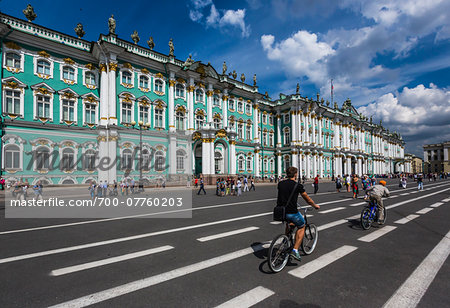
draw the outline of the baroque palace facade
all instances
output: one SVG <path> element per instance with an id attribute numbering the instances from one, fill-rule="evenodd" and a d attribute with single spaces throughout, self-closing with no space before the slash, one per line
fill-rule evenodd
<path id="1" fill-rule="evenodd" d="M 226 63 L 220 75 L 209 63 L 194 62 L 190 57 L 184 62 L 175 58 L 173 43 L 169 42 L 170 51 L 168 55 L 153 51 L 154 43 L 149 41 L 149 48 L 139 47 L 137 32 L 132 35 L 134 43 L 119 39 L 115 33 L 115 20 L 109 19 L 109 35 L 101 35 L 97 43 L 81 39 L 84 33 L 80 24 L 76 30 L 78 38 L 45 28 L 27 21 L 0 13 L 1 56 L 2 62 L 2 176 L 8 180 L 28 179 L 31 184 L 39 180 L 49 184 L 82 184 L 92 180 L 113 182 L 128 177 L 150 181 L 163 178 L 169 181 L 184 181 L 192 175 L 202 174 L 209 181 L 224 175 L 249 175 L 261 177 L 282 175 L 287 166 L 297 166 L 308 179 L 317 175 L 328 177 L 350 173 L 365 174 L 381 174 L 405 171 L 404 143 L 400 135 L 391 132 L 358 113 L 348 99 L 340 109 L 336 103 L 332 106 L 319 97 L 312 99 L 297 94 L 281 95 L 275 101 L 258 91 L 255 76 L 252 85 L 246 84 L 244 74 L 238 82 L 236 72 L 227 74 Z"/>

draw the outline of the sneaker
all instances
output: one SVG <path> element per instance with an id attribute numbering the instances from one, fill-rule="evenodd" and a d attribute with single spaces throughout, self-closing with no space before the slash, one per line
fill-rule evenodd
<path id="1" fill-rule="evenodd" d="M 301 261 L 301 257 L 298 251 L 294 252 L 293 249 L 290 253 L 290 256 L 299 261 Z"/>

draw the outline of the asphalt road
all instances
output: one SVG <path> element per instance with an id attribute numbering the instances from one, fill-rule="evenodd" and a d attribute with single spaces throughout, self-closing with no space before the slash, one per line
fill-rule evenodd
<path id="1" fill-rule="evenodd" d="M 83 307 L 91 304 L 98 307 L 213 307 L 224 304 L 234 307 L 247 307 L 253 305 L 264 307 L 422 307 L 450 307 L 449 286 L 450 264 L 447 258 L 450 251 L 450 181 L 425 182 L 424 191 L 417 191 L 415 183 L 410 183 L 406 190 L 399 188 L 396 179 L 388 182 L 392 197 L 384 201 L 389 211 L 386 225 L 365 231 L 359 226 L 359 215 L 364 205 L 362 200 L 353 200 L 348 192 L 335 193 L 333 183 L 321 184 L 319 194 L 311 197 L 322 207 L 319 211 L 308 212 L 310 222 L 314 223 L 320 228 L 318 246 L 312 255 L 303 257 L 302 261 L 290 262 L 281 273 L 271 274 L 267 264 L 267 243 L 284 230 L 283 225 L 272 223 L 272 212 L 276 196 L 276 185 L 260 185 L 255 192 L 249 192 L 240 197 L 216 197 L 213 190 L 207 190 L 207 195 L 193 195 L 193 217 L 189 219 L 165 219 L 161 218 L 100 220 L 92 219 L 4 219 L 4 208 L 0 213 L 0 307 L 46 307 L 56 305 L 63 307 Z M 75 189 L 57 192 L 66 199 L 86 193 Z M 310 183 L 306 187 L 308 192 L 312 191 Z"/>

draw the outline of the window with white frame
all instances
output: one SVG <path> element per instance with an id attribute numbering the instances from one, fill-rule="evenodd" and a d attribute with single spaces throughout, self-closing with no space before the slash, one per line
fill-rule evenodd
<path id="1" fill-rule="evenodd" d="M 155 170 L 158 171 L 164 171 L 165 165 L 165 157 L 163 152 L 161 151 L 157 151 L 155 154 Z"/>
<path id="2" fill-rule="evenodd" d="M 47 75 L 51 75 L 51 67 L 50 62 L 49 62 L 46 60 L 38 60 L 37 63 L 37 72 L 38 74 Z"/>
<path id="3" fill-rule="evenodd" d="M 274 172 L 274 161 L 272 158 L 269 163 L 270 172 Z"/>
<path id="4" fill-rule="evenodd" d="M 122 74 L 122 84 L 132 84 L 132 73 L 128 71 L 123 71 Z"/>
<path id="5" fill-rule="evenodd" d="M 164 124 L 163 122 L 164 116 L 164 112 L 163 108 L 155 108 L 155 113 L 154 111 L 155 117 L 155 122 L 154 120 L 155 126 L 155 127 L 160 128 L 164 128 Z"/>
<path id="6" fill-rule="evenodd" d="M 252 162 L 252 157 L 248 156 L 250 157 L 247 157 L 247 164 L 246 168 L 247 166 L 247 171 L 251 171 L 253 169 L 252 166 L 253 165 Z"/>
<path id="7" fill-rule="evenodd" d="M 149 171 L 150 169 L 150 162 L 151 164 L 150 157 L 150 153 L 148 149 L 143 149 L 142 152 L 142 161 L 139 163 L 142 163 L 142 170 L 145 171 Z"/>
<path id="8" fill-rule="evenodd" d="M 73 100 L 63 99 L 62 102 L 62 120 L 65 121 L 75 121 L 75 101 Z"/>
<path id="9" fill-rule="evenodd" d="M 228 123 L 231 130 L 234 131 L 235 129 L 235 122 L 233 118 L 230 118 Z"/>
<path id="10" fill-rule="evenodd" d="M 175 93 L 176 97 L 183 98 L 185 98 L 185 89 L 183 85 L 179 83 L 178 83 L 175 88 Z"/>
<path id="11" fill-rule="evenodd" d="M 245 160 L 243 156 L 239 156 L 238 161 L 238 170 L 240 171 L 244 171 L 245 169 Z"/>
<path id="12" fill-rule="evenodd" d="M 36 113 L 37 117 L 45 118 L 49 118 L 51 117 L 50 112 L 50 96 L 46 95 L 36 95 L 36 109 L 37 107 Z"/>
<path id="13" fill-rule="evenodd" d="M 200 114 L 197 114 L 196 117 L 196 129 L 201 129 L 203 127 L 204 121 L 204 116 Z"/>
<path id="14" fill-rule="evenodd" d="M 215 173 L 218 174 L 222 173 L 222 164 L 223 160 L 222 153 L 218 151 L 215 151 L 214 155 L 215 163 Z"/>
<path id="15" fill-rule="evenodd" d="M 48 148 L 44 147 L 40 147 L 35 150 L 36 159 L 36 170 L 48 170 L 50 165 L 50 152 Z"/>
<path id="16" fill-rule="evenodd" d="M 139 120 L 143 122 L 144 125 L 150 122 L 149 112 L 150 110 L 149 106 L 141 104 L 139 106 Z"/>
<path id="17" fill-rule="evenodd" d="M 89 86 L 96 86 L 96 82 L 95 75 L 93 72 L 86 72 L 85 75 L 85 84 Z"/>
<path id="18" fill-rule="evenodd" d="M 85 103 L 85 123 L 90 124 L 95 124 L 96 122 L 96 104 L 90 103 Z"/>
<path id="19" fill-rule="evenodd" d="M 230 99 L 228 103 L 228 106 L 231 111 L 234 111 L 235 107 L 235 101 L 232 99 Z"/>
<path id="20" fill-rule="evenodd" d="M 239 113 L 243 113 L 243 102 L 239 101 L 238 100 L 237 106 L 237 110 Z"/>
<path id="21" fill-rule="evenodd" d="M 66 148 L 62 150 L 61 168 L 61 170 L 65 171 L 69 171 L 74 169 L 73 168 L 75 167 L 75 154 L 73 150 L 74 149 Z"/>
<path id="22" fill-rule="evenodd" d="M 202 102 L 203 104 L 204 100 L 204 93 L 202 89 L 197 89 L 195 92 L 195 101 L 198 102 Z"/>
<path id="23" fill-rule="evenodd" d="M 214 95 L 213 98 L 213 106 L 218 107 L 220 107 L 220 101 L 218 95 Z"/>
<path id="24" fill-rule="evenodd" d="M 4 164 L 5 169 L 19 169 L 20 167 L 20 150 L 19 146 L 10 144 L 5 146 L 5 166 Z"/>
<path id="25" fill-rule="evenodd" d="M 63 78 L 64 80 L 75 81 L 75 69 L 71 67 L 67 66 L 64 66 L 63 69 Z"/>
<path id="26" fill-rule="evenodd" d="M 274 119 L 272 115 L 269 115 L 269 125 L 273 125 L 273 119 Z"/>
<path id="27" fill-rule="evenodd" d="M 239 123 L 238 126 L 238 139 L 242 140 L 244 136 L 243 135 L 243 124 Z"/>
<path id="28" fill-rule="evenodd" d="M 291 142 L 290 135 L 290 131 L 289 129 L 285 129 L 284 132 L 284 141 L 285 145 L 291 144 L 289 143 Z"/>
<path id="29" fill-rule="evenodd" d="M 269 172 L 268 167 L 268 163 L 267 159 L 264 159 L 263 164 L 263 169 L 265 172 Z"/>
<path id="30" fill-rule="evenodd" d="M 286 171 L 290 166 L 290 158 L 289 156 L 285 156 L 284 159 L 284 167 L 285 173 Z"/>
<path id="31" fill-rule="evenodd" d="M 183 171 L 185 168 L 185 152 L 181 150 L 177 150 L 176 155 L 176 163 L 177 171 Z"/>
<path id="32" fill-rule="evenodd" d="M 122 123 L 131 123 L 132 121 L 132 103 L 123 101 L 122 103 L 122 107 L 121 118 Z"/>
<path id="33" fill-rule="evenodd" d="M 246 114 L 251 114 L 251 106 L 248 102 L 245 106 L 245 110 Z"/>
<path id="34" fill-rule="evenodd" d="M 283 119 L 285 124 L 289 123 L 290 121 L 290 115 L 289 113 L 285 113 L 284 115 L 283 113 Z"/>
<path id="35" fill-rule="evenodd" d="M 90 149 L 88 150 L 86 150 L 84 154 L 84 161 L 83 159 L 84 165 L 84 169 L 90 171 L 96 170 L 95 169 L 96 153 L 94 150 Z"/>
<path id="36" fill-rule="evenodd" d="M 6 55 L 6 66 L 11 68 L 20 69 L 21 67 L 21 56 L 17 54 L 12 52 L 8 52 Z"/>
<path id="37" fill-rule="evenodd" d="M 177 111 L 175 117 L 176 130 L 185 130 L 184 119 L 185 121 L 185 113 L 181 111 Z"/>
<path id="38" fill-rule="evenodd" d="M 274 143 L 274 135 L 271 131 L 269 134 L 269 146 L 272 147 L 273 147 Z"/>
<path id="39" fill-rule="evenodd" d="M 122 169 L 132 169 L 132 150 L 130 149 L 124 149 L 122 153 Z"/>
<path id="40" fill-rule="evenodd" d="M 161 93 L 165 92 L 163 90 L 163 81 L 159 79 L 158 79 L 156 80 L 155 81 L 155 92 L 159 92 Z"/>
<path id="41" fill-rule="evenodd" d="M 263 124 L 267 124 L 267 115 L 265 114 L 263 114 L 262 117 Z"/>
<path id="42" fill-rule="evenodd" d="M 215 129 L 220 129 L 222 125 L 222 122 L 220 118 L 219 117 L 215 117 L 213 120 L 213 124 Z"/>
<path id="43" fill-rule="evenodd" d="M 268 145 L 267 138 L 267 132 L 263 132 L 263 145 L 266 146 Z"/>
<path id="44" fill-rule="evenodd" d="M 148 89 L 149 87 L 149 78 L 146 76 L 140 76 L 139 79 L 139 87 L 143 89 Z"/>
<path id="45" fill-rule="evenodd" d="M 247 125 L 246 128 L 246 139 L 250 141 L 251 139 L 251 127 L 252 129 L 251 125 Z"/>
<path id="46" fill-rule="evenodd" d="M 19 90 L 7 90 L 9 89 L 5 90 L 5 112 L 8 114 L 12 114 L 16 115 L 20 114 L 21 95 L 21 91 Z"/>

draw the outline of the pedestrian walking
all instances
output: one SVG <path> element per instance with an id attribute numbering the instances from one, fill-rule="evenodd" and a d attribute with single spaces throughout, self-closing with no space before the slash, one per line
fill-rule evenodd
<path id="1" fill-rule="evenodd" d="M 319 188 L 319 175 L 317 175 L 314 179 L 314 184 L 313 182 L 314 190 L 314 194 L 317 194 L 317 192 Z"/>
<path id="2" fill-rule="evenodd" d="M 341 187 L 342 189 L 342 180 L 339 174 L 336 178 L 335 182 L 336 184 L 336 189 L 339 194 Z"/>
<path id="3" fill-rule="evenodd" d="M 250 190 L 252 190 L 252 188 L 255 192 L 255 186 L 254 179 L 255 178 L 251 177 L 251 185 Z"/>
<path id="4" fill-rule="evenodd" d="M 422 174 L 419 174 L 417 178 L 418 188 L 418 190 L 423 190 L 423 178 Z"/>
<path id="5" fill-rule="evenodd" d="M 243 180 L 244 186 L 244 192 L 249 191 L 248 182 L 247 176 L 246 178 L 245 176 Z"/>
<path id="6" fill-rule="evenodd" d="M 43 199 L 42 194 L 42 185 L 40 180 L 33 186 L 33 190 L 35 197 L 36 200 L 41 200 Z"/>
<path id="7" fill-rule="evenodd" d="M 200 178 L 199 183 L 200 181 L 200 188 L 197 194 L 200 195 L 200 193 L 203 189 L 203 191 L 206 196 L 206 192 L 204 188 L 204 183 L 203 178 Z"/>
<path id="8" fill-rule="evenodd" d="M 237 184 L 237 196 L 241 196 L 242 194 L 242 184 L 240 179 L 238 177 Z"/>
<path id="9" fill-rule="evenodd" d="M 358 193 L 358 178 L 355 174 L 354 176 L 351 183 L 353 195 L 353 199 L 357 199 Z"/>

